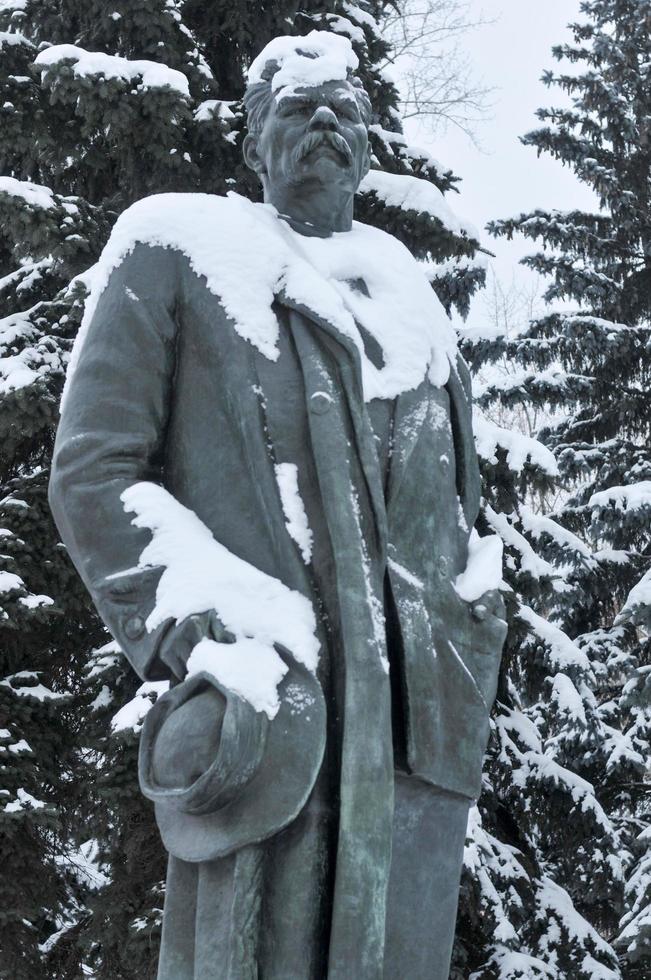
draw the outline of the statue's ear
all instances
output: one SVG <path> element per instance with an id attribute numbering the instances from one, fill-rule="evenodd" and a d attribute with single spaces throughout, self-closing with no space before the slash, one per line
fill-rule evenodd
<path id="1" fill-rule="evenodd" d="M 258 151 L 258 142 L 256 137 L 250 133 L 245 136 L 243 144 L 243 155 L 246 165 L 257 174 L 265 173 L 265 169 L 263 161 Z"/>
<path id="2" fill-rule="evenodd" d="M 366 176 L 371 168 L 372 149 L 370 141 L 367 144 L 366 153 L 366 157 L 364 167 L 364 172 L 363 176 Z"/>

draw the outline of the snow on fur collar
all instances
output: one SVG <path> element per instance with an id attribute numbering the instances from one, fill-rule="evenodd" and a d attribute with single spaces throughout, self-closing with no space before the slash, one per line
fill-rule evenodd
<path id="1" fill-rule="evenodd" d="M 357 345 L 360 355 L 365 399 L 390 398 L 418 386 L 427 375 L 434 385 L 445 385 L 456 356 L 456 335 L 444 311 L 413 255 L 395 237 L 357 221 L 350 232 L 336 233 L 326 239 L 305 237 L 292 230 L 271 205 L 255 204 L 232 192 L 225 197 L 194 193 L 169 193 L 150 196 L 135 203 L 119 217 L 97 265 L 91 270 L 91 287 L 78 337 L 73 348 L 66 381 L 67 390 L 92 317 L 112 272 L 138 243 L 172 248 L 184 253 L 196 275 L 205 277 L 207 288 L 218 296 L 237 333 L 271 360 L 277 359 L 279 326 L 271 305 L 280 293 L 326 320 Z M 356 322 L 369 331 L 383 349 L 384 365 L 378 368 L 367 358 Z M 352 283 L 360 278 L 367 284 L 368 297 L 353 288 Z"/>

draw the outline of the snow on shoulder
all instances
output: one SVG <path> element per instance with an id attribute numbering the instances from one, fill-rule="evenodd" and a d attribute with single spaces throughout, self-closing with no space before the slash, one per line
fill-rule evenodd
<path id="1" fill-rule="evenodd" d="M 271 81 L 272 92 L 288 94 L 286 90 L 301 87 L 317 86 L 329 81 L 345 80 L 358 67 L 358 59 L 348 38 L 331 32 L 313 30 L 305 36 L 280 36 L 271 40 L 253 62 L 248 71 L 248 84 L 255 84 L 264 80 L 267 63 L 275 63 L 278 67 Z"/>
<path id="2" fill-rule="evenodd" d="M 67 390 L 96 307 L 111 275 L 138 243 L 171 248 L 184 254 L 197 275 L 205 278 L 207 288 L 217 295 L 236 332 L 272 361 L 278 359 L 278 322 L 272 307 L 276 297 L 285 298 L 326 321 L 356 346 L 360 359 L 365 399 L 392 398 L 419 385 L 427 375 L 434 385 L 444 385 L 456 360 L 456 334 L 423 271 L 406 247 L 395 238 L 370 226 L 354 221 L 352 231 L 334 234 L 328 238 L 308 238 L 292 230 L 271 205 L 255 204 L 238 195 L 166 194 L 150 196 L 133 205 L 119 217 L 93 274 L 91 290 L 71 357 L 66 384 Z M 382 348 L 384 364 L 377 366 L 368 359 L 357 323 L 368 330 Z M 355 287 L 362 281 L 367 291 Z"/>
<path id="3" fill-rule="evenodd" d="M 241 559 L 220 544 L 195 513 L 181 504 L 162 487 L 152 483 L 140 482 L 130 487 L 120 495 L 126 512 L 135 514 L 132 524 L 152 531 L 152 539 L 140 556 L 139 567 L 163 566 L 164 570 L 157 587 L 155 605 L 145 625 L 150 632 L 169 618 L 180 623 L 192 615 L 214 610 L 223 625 L 236 639 L 232 644 L 203 639 L 193 650 L 188 661 L 188 674 L 209 671 L 222 683 L 273 719 L 279 708 L 278 687 L 288 668 L 274 647 L 276 643 L 285 647 L 296 660 L 312 671 L 316 671 L 320 644 L 315 634 L 316 618 L 309 599 Z"/>

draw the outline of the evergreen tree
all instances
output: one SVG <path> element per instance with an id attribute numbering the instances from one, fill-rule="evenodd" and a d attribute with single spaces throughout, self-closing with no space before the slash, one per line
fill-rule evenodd
<path id="1" fill-rule="evenodd" d="M 164 858 L 149 805 L 140 796 L 135 775 L 139 723 L 161 686 L 141 685 L 103 629 L 57 538 L 46 504 L 45 491 L 65 369 L 97 258 L 119 213 L 137 199 L 160 191 L 238 192 L 259 200 L 260 187 L 240 159 L 245 124 L 242 106 L 246 66 L 273 35 L 327 29 L 349 35 L 360 59 L 360 74 L 377 110 L 371 130 L 375 169 L 359 197 L 357 216 L 397 235 L 429 266 L 433 285 L 448 309 L 467 310 L 469 297 L 484 279 L 473 232 L 456 221 L 442 195 L 455 189 L 456 178 L 404 138 L 397 112 L 397 91 L 376 67 L 387 53 L 381 27 L 385 4 L 377 0 L 352 4 L 344 0 L 273 3 L 245 0 L 116 0 L 108 6 L 95 0 L 4 0 L 0 5 L 0 86 L 2 90 L 0 162 L 0 507 L 2 511 L 0 693 L 0 753 L 8 762 L 0 813 L 0 862 L 13 873 L 3 888 L 0 918 L 0 976 L 13 980 L 90 976 L 110 980 L 154 977 L 163 898 Z M 397 193 L 391 174 L 419 180 L 419 209 Z"/>
<path id="2" fill-rule="evenodd" d="M 521 385 L 523 372 L 510 363 L 507 375 L 490 370 L 516 342 L 492 330 L 462 330 L 462 349 L 479 377 L 489 376 L 484 385 L 476 383 L 475 433 L 482 466 L 484 497 L 482 518 L 485 528 L 501 535 L 505 548 L 504 570 L 510 626 L 503 662 L 482 794 L 469 826 L 458 933 L 452 975 L 455 980 L 539 978 L 619 978 L 616 954 L 600 930 L 600 916 L 592 914 L 614 882 L 622 886 L 619 831 L 600 801 L 597 777 L 605 764 L 598 752 L 608 733 L 597 711 L 595 692 L 597 681 L 590 659 L 562 628 L 555 611 L 568 599 L 568 569 L 593 560 L 588 546 L 541 510 L 541 503 L 555 497 L 559 482 L 558 466 L 551 451 L 516 425 L 504 426 L 491 419 L 499 396 Z M 525 408 L 532 419 L 532 404 L 513 400 L 506 405 Z"/>
<path id="3" fill-rule="evenodd" d="M 510 544 L 508 562 L 516 605 L 514 620 L 528 629 L 511 632 L 500 707 L 489 798 L 496 806 L 487 827 L 501 843 L 504 872 L 497 896 L 502 903 L 510 881 L 511 922 L 516 923 L 523 884 L 542 874 L 566 890 L 579 917 L 568 914 L 560 932 L 594 930 L 584 959 L 570 957 L 570 935 L 554 934 L 536 896 L 527 930 L 527 947 L 553 972 L 529 965 L 530 973 L 508 958 L 509 937 L 496 936 L 493 956 L 504 976 L 641 977 L 649 974 L 651 872 L 648 853 L 648 748 L 651 731 L 650 672 L 651 447 L 650 360 L 650 231 L 651 3 L 643 0 L 584 0 L 581 23 L 570 25 L 574 42 L 553 48 L 555 59 L 572 67 L 543 75 L 545 83 L 569 94 L 569 106 L 539 110 L 540 126 L 522 141 L 569 166 L 595 192 L 595 212 L 533 212 L 491 225 L 496 235 L 523 234 L 543 247 L 523 262 L 552 280 L 545 295 L 550 308 L 513 339 L 500 342 L 488 338 L 467 347 L 476 367 L 506 355 L 520 367 L 508 384 L 488 384 L 479 401 L 486 405 L 525 406 L 548 414 L 539 434 L 563 492 L 552 514 L 537 514 L 521 504 L 526 488 L 494 471 L 487 493 L 487 517 Z M 496 521 L 491 496 L 499 486 L 503 503 Z M 531 926 L 540 933 L 538 953 L 528 944 Z M 542 749 L 534 772 L 520 763 Z M 522 468 L 530 493 L 541 481 Z M 491 905 L 490 889 L 500 878 L 495 872 L 485 892 L 484 904 Z M 618 963 L 604 941 L 618 948 Z"/>

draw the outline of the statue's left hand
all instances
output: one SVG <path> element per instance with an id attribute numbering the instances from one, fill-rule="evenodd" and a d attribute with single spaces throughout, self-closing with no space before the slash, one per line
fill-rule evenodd
<path id="1" fill-rule="evenodd" d="M 455 624 L 451 640 L 473 676 L 489 709 L 492 705 L 496 694 L 501 656 L 508 629 L 506 618 L 504 599 L 498 589 L 490 589 L 474 601 L 463 600 L 455 592 L 452 602 L 457 604 L 450 621 Z"/>
<path id="2" fill-rule="evenodd" d="M 505 621 L 505 605 L 504 600 L 499 589 L 491 589 L 486 592 L 478 599 L 471 603 L 471 615 L 476 622 L 484 622 L 488 620 L 492 617 Z"/>
<path id="3" fill-rule="evenodd" d="M 177 680 L 182 680 L 187 672 L 187 662 L 195 646 L 203 639 L 211 639 L 221 643 L 231 643 L 235 641 L 235 637 L 224 627 L 214 610 L 190 616 L 172 628 L 162 640 L 159 651 L 159 658 L 171 671 Z"/>

